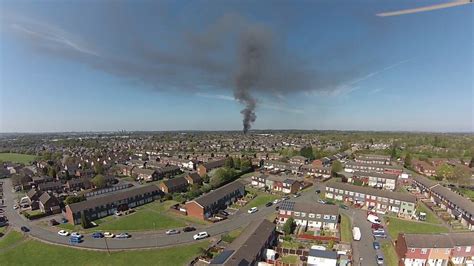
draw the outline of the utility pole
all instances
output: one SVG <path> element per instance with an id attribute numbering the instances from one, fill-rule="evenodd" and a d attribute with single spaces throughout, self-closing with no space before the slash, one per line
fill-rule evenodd
<path id="1" fill-rule="evenodd" d="M 156 241 L 155 245 L 156 243 L 156 248 L 158 248 L 158 235 L 156 231 L 156 224 L 154 221 L 153 223 L 155 234 Z"/>
<path id="2" fill-rule="evenodd" d="M 104 237 L 106 248 L 109 255 L 110 255 L 110 251 L 108 246 L 107 237 Z"/>

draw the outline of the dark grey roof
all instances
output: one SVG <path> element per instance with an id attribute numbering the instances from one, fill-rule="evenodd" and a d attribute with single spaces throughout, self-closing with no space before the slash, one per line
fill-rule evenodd
<path id="1" fill-rule="evenodd" d="M 186 176 L 190 177 L 193 181 L 194 182 L 199 182 L 201 181 L 201 177 L 198 175 L 200 174 L 198 174 L 194 172 L 195 173 L 191 173 Z"/>
<path id="2" fill-rule="evenodd" d="M 321 258 L 332 259 L 336 259 L 337 261 L 338 255 L 336 251 L 320 250 L 314 249 L 310 249 L 309 254 L 309 256 Z"/>
<path id="3" fill-rule="evenodd" d="M 220 265 L 224 263 L 234 252 L 234 250 L 225 250 L 222 252 L 211 261 L 210 265 Z"/>
<path id="4" fill-rule="evenodd" d="M 451 248 L 454 246 L 448 234 L 403 234 L 406 244 L 408 248 Z"/>
<path id="5" fill-rule="evenodd" d="M 48 193 L 46 192 L 44 192 L 39 198 L 39 200 L 43 205 L 47 203 L 46 202 L 50 200 L 51 199 L 57 199 L 55 198 Z"/>
<path id="6" fill-rule="evenodd" d="M 221 159 L 223 160 L 218 160 L 209 162 L 204 164 L 204 167 L 206 167 L 206 169 L 211 169 L 218 168 L 224 166 L 225 162 L 225 159 Z"/>
<path id="7" fill-rule="evenodd" d="M 339 214 L 339 207 L 335 205 L 323 204 L 318 203 L 298 202 L 288 201 L 288 200 L 283 202 L 280 206 L 280 210 L 287 210 L 301 212 L 320 214 L 337 215 Z"/>
<path id="8" fill-rule="evenodd" d="M 265 219 L 264 219 L 256 223 L 251 223 L 245 230 L 251 230 L 251 234 L 245 233 L 245 232 L 235 240 L 238 244 L 243 242 L 227 260 L 224 264 L 229 266 L 238 265 L 249 265 L 256 258 L 258 254 L 264 246 L 266 242 L 274 231 L 276 226 L 271 222 Z"/>
<path id="9" fill-rule="evenodd" d="M 412 174 L 412 179 L 419 183 L 428 188 L 430 188 L 438 184 L 438 183 L 423 176 L 418 175 L 414 174 L 413 176 Z"/>
<path id="10" fill-rule="evenodd" d="M 454 245 L 455 246 L 474 246 L 474 232 L 463 232 L 461 233 L 451 233 L 449 234 Z"/>
<path id="11" fill-rule="evenodd" d="M 169 188 L 171 188 L 183 186 L 188 184 L 185 178 L 183 177 L 178 177 L 176 178 L 175 178 L 163 181 L 163 184 L 167 186 Z"/>
<path id="12" fill-rule="evenodd" d="M 125 199 L 130 198 L 147 193 L 160 193 L 160 190 L 154 185 L 145 186 L 123 191 L 109 195 L 80 202 L 68 205 L 72 212 L 75 213 L 80 212 L 87 209 L 94 208 L 98 206 L 101 206 Z"/>
<path id="13" fill-rule="evenodd" d="M 464 211 L 474 215 L 474 203 L 468 199 L 454 192 L 447 188 L 440 185 L 438 185 L 431 188 L 431 191 L 441 196 L 449 201 Z"/>
<path id="14" fill-rule="evenodd" d="M 388 190 L 383 190 L 367 187 L 358 186 L 340 182 L 330 181 L 326 183 L 326 187 L 334 188 L 339 189 L 356 192 L 371 195 L 381 197 L 408 202 L 416 203 L 416 197 L 413 195 L 407 193 L 387 191 Z"/>
<path id="15" fill-rule="evenodd" d="M 198 198 L 193 201 L 197 202 L 200 205 L 204 207 L 208 206 L 222 198 L 223 198 L 228 195 L 235 191 L 240 189 L 244 189 L 244 185 L 240 182 L 238 181 L 234 181 L 219 188 L 215 190 L 205 194 Z"/>

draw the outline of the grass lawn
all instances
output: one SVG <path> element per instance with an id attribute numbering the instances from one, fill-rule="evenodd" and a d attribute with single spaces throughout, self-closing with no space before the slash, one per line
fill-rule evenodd
<path id="1" fill-rule="evenodd" d="M 386 242 L 382 244 L 382 249 L 384 256 L 384 265 L 391 266 L 397 266 L 398 264 L 398 257 L 395 250 L 394 246 L 390 243 L 388 242 Z"/>
<path id="2" fill-rule="evenodd" d="M 2 249 L 8 247 L 22 240 L 24 237 L 22 234 L 16 231 L 11 230 L 10 232 L 1 238 L 0 239 L 0 252 L 1 250 Z"/>
<path id="3" fill-rule="evenodd" d="M 460 188 L 459 191 L 462 194 L 466 197 L 470 198 L 471 201 L 474 201 L 474 190 Z"/>
<path id="4" fill-rule="evenodd" d="M 428 234 L 433 233 L 443 233 L 448 232 L 448 229 L 442 225 L 432 224 L 424 222 L 418 222 L 408 221 L 396 218 L 390 217 L 390 221 L 388 225 L 388 230 L 390 235 L 392 239 L 396 239 L 399 233 L 417 233 L 421 234 L 426 233 Z"/>
<path id="5" fill-rule="evenodd" d="M 263 193 L 260 193 L 245 206 L 246 209 L 249 209 L 253 207 L 259 207 L 265 205 L 267 202 L 272 201 L 280 197 L 281 196 L 269 194 L 265 193 L 261 192 Z"/>
<path id="6" fill-rule="evenodd" d="M 288 264 L 297 264 L 298 260 L 298 256 L 294 255 L 285 255 L 287 256 L 283 256 L 281 259 L 282 262 Z"/>
<path id="7" fill-rule="evenodd" d="M 138 231 L 160 229 L 176 228 L 185 226 L 185 223 L 177 219 L 149 210 L 140 210 L 128 215 L 123 217 L 117 218 L 105 223 L 99 224 L 94 230 L 126 231 Z"/>
<path id="8" fill-rule="evenodd" d="M 341 231 L 341 241 L 344 242 L 350 243 L 352 239 L 352 235 L 351 224 L 350 218 L 346 215 L 345 214 L 341 214 L 341 225 L 340 223 Z"/>
<path id="9" fill-rule="evenodd" d="M 190 245 L 169 248 L 149 250 L 112 252 L 109 256 L 106 252 L 80 250 L 66 247 L 47 244 L 33 240 L 21 244 L 17 247 L 7 251 L 1 255 L 2 265 L 103 265 L 183 265 L 187 265 L 188 262 L 200 253 L 201 248 L 206 248 L 209 242 L 202 242 Z"/>
<path id="10" fill-rule="evenodd" d="M 426 213 L 426 222 L 428 223 L 437 224 L 441 224 L 441 222 L 439 218 L 425 205 L 423 203 L 419 203 L 417 207 L 417 209 L 418 211 Z"/>
<path id="11" fill-rule="evenodd" d="M 34 160 L 35 160 L 36 156 L 32 155 L 23 154 L 13 153 L 0 153 L 0 161 L 9 161 L 13 162 L 18 163 L 28 164 Z"/>
<path id="12" fill-rule="evenodd" d="M 222 240 L 228 243 L 232 243 L 242 232 L 242 229 L 240 228 L 238 228 L 222 236 Z"/>

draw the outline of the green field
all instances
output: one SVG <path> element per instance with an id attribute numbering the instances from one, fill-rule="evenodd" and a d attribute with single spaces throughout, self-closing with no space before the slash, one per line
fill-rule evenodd
<path id="1" fill-rule="evenodd" d="M 24 237 L 22 234 L 16 231 L 11 230 L 11 231 L 1 238 L 0 239 L 0 253 L 2 249 L 3 249 L 13 245 L 16 243 L 20 242 Z"/>
<path id="2" fill-rule="evenodd" d="M 398 257 L 395 250 L 394 246 L 391 243 L 387 242 L 386 242 L 381 245 L 384 256 L 384 265 L 391 266 L 397 266 L 398 264 Z"/>
<path id="3" fill-rule="evenodd" d="M 9 161 L 13 162 L 18 163 L 28 164 L 36 159 L 36 156 L 32 155 L 23 154 L 11 153 L 0 153 L 0 161 Z"/>
<path id="4" fill-rule="evenodd" d="M 417 207 L 417 210 L 420 212 L 424 212 L 427 214 L 426 217 L 426 222 L 428 223 L 437 224 L 441 224 L 441 223 L 440 219 L 436 216 L 436 214 L 431 211 L 427 206 L 422 203 L 419 203 Z"/>
<path id="5" fill-rule="evenodd" d="M 177 219 L 170 217 L 166 215 L 154 212 L 150 210 L 141 210 L 134 213 L 128 215 L 124 217 L 121 217 L 105 223 L 99 224 L 98 227 L 94 228 L 95 230 L 110 231 L 138 231 L 151 230 L 156 229 L 156 230 L 173 228 L 177 228 L 185 226 L 185 223 Z"/>
<path id="6" fill-rule="evenodd" d="M 295 266 L 298 262 L 298 256 L 294 255 L 285 255 L 287 256 L 283 256 L 281 259 L 282 262 L 288 264 L 295 264 Z"/>
<path id="7" fill-rule="evenodd" d="M 341 241 L 343 242 L 350 243 L 352 240 L 352 236 L 351 223 L 350 219 L 347 215 L 343 214 L 341 214 L 341 225 L 340 223 L 341 231 Z"/>
<path id="8" fill-rule="evenodd" d="M 424 222 L 420 222 L 408 221 L 396 218 L 390 217 L 390 221 L 388 225 L 388 230 L 390 235 L 392 239 L 396 239 L 399 233 L 411 233 L 415 234 L 417 233 L 421 234 L 425 233 L 429 234 L 430 233 L 443 233 L 448 232 L 448 229 L 442 225 L 432 224 Z"/>
<path id="9" fill-rule="evenodd" d="M 459 189 L 459 192 L 465 196 L 466 197 L 467 197 L 472 201 L 474 201 L 474 190 L 464 188 L 460 188 L 462 189 Z"/>
<path id="10" fill-rule="evenodd" d="M 196 256 L 200 254 L 202 248 L 206 248 L 209 242 L 201 242 L 195 244 L 169 248 L 149 250 L 129 251 L 112 252 L 109 256 L 107 252 L 80 250 L 61 246 L 46 244 L 35 240 L 31 240 L 20 244 L 16 247 L 12 249 L 4 251 L 0 250 L 1 264 L 4 265 L 95 265 L 168 265 L 172 266 L 177 265 L 185 265 Z"/>
<path id="11" fill-rule="evenodd" d="M 272 201 L 280 197 L 281 196 L 264 193 L 259 193 L 256 197 L 249 202 L 245 207 L 247 209 L 249 209 L 253 207 L 259 207 L 264 205 L 268 202 Z"/>

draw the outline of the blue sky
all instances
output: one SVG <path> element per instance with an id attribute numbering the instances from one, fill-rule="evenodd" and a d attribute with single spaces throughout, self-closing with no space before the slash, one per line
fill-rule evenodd
<path id="1" fill-rule="evenodd" d="M 233 98 L 235 74 L 239 69 L 239 47 L 241 32 L 255 28 L 270 36 L 263 43 L 270 46 L 268 60 L 256 85 L 247 89 L 257 102 L 255 129 L 334 129 L 442 131 L 474 131 L 473 40 L 474 5 L 468 5 L 408 15 L 389 17 L 374 16 L 380 12 L 429 5 L 434 1 L 321 1 L 161 1 L 157 2 L 137 1 L 61 1 L 1 1 L 0 9 L 0 132 L 104 131 L 115 130 L 207 130 L 242 129 L 242 104 Z"/>

